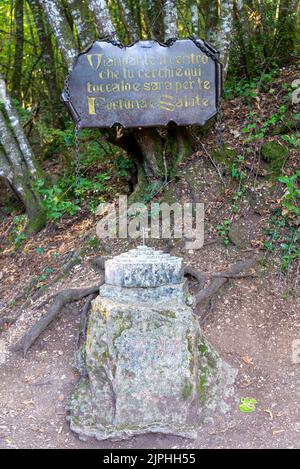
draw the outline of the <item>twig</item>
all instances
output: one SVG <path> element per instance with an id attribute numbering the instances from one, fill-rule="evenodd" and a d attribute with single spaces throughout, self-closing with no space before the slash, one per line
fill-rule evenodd
<path id="1" fill-rule="evenodd" d="M 225 188 L 226 186 L 226 185 L 221 173 L 218 166 L 217 165 L 213 159 L 211 155 L 202 142 L 200 142 L 200 144 L 202 148 L 205 153 L 216 170 L 219 177 L 221 181 L 224 186 Z"/>

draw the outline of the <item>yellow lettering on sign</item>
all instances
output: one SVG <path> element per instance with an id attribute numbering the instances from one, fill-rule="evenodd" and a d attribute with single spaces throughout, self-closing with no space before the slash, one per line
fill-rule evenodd
<path id="1" fill-rule="evenodd" d="M 88 114 L 91 115 L 96 115 L 95 104 L 96 104 L 96 100 L 98 99 L 105 102 L 105 98 L 99 97 L 87 97 L 88 101 Z"/>
<path id="2" fill-rule="evenodd" d="M 173 103 L 172 102 L 174 98 L 172 96 L 168 95 L 162 95 L 159 101 L 159 108 L 170 112 L 174 111 L 175 107 Z"/>
<path id="3" fill-rule="evenodd" d="M 98 70 L 98 69 L 101 64 L 103 54 L 87 54 L 87 59 L 89 64 L 92 68 L 94 70 Z"/>

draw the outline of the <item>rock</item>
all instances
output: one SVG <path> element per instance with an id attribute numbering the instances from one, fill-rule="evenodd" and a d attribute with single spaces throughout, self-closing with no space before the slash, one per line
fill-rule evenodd
<path id="1" fill-rule="evenodd" d="M 238 224 L 233 224 L 230 229 L 228 233 L 228 237 L 231 242 L 236 246 L 241 249 L 245 249 L 247 247 L 248 241 L 248 237 L 246 232 L 246 228 Z"/>
<path id="2" fill-rule="evenodd" d="M 84 358 L 86 371 L 68 403 L 70 428 L 81 437 L 94 437 L 100 440 L 109 438 L 122 439 L 143 433 L 156 432 L 194 438 L 200 425 L 218 409 L 223 412 L 227 410 L 226 399 L 231 393 L 236 372 L 220 358 L 203 336 L 197 318 L 185 301 L 184 285 L 180 259 L 145 247 L 134 250 L 106 262 L 106 280 L 110 282 L 100 288 L 100 296 L 93 301 L 88 327 Z"/>

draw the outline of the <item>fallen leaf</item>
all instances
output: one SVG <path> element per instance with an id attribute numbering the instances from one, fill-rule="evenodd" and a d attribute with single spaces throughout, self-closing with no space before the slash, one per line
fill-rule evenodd
<path id="1" fill-rule="evenodd" d="M 249 365 L 253 365 L 254 364 L 253 361 L 252 357 L 248 356 L 244 356 L 243 358 L 242 356 L 242 360 L 243 360 L 245 364 Z"/>
<path id="2" fill-rule="evenodd" d="M 245 388 L 250 386 L 252 383 L 252 381 L 248 380 L 245 381 L 240 384 L 241 389 L 242 388 Z"/>
<path id="3" fill-rule="evenodd" d="M 256 408 L 257 400 L 253 398 L 241 398 L 240 400 L 241 404 L 239 406 L 239 410 L 244 413 L 250 413 L 256 410 Z"/>

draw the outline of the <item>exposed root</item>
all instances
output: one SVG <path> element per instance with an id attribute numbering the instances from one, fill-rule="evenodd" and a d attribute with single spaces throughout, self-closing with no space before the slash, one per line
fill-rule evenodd
<path id="1" fill-rule="evenodd" d="M 81 320 L 80 329 L 78 337 L 78 345 L 86 340 L 86 329 L 91 302 L 97 295 L 99 290 L 99 286 L 103 284 L 104 280 L 98 284 L 89 288 L 77 289 L 69 289 L 63 290 L 55 295 L 51 304 L 47 312 L 20 340 L 16 345 L 12 347 L 12 351 L 22 351 L 25 357 L 28 350 L 40 335 L 59 313 L 66 304 L 80 300 L 85 297 L 88 297 L 81 314 Z M 230 268 L 223 272 L 208 274 L 199 271 L 191 266 L 184 267 L 184 275 L 188 275 L 194 277 L 197 281 L 199 285 L 199 289 L 195 296 L 195 306 L 206 305 L 206 312 L 199 322 L 203 323 L 211 311 L 218 291 L 230 278 L 242 278 L 254 276 L 253 272 L 249 273 L 244 272 L 253 267 L 257 261 L 256 257 L 251 259 L 240 260 L 233 264 Z M 1 323 L 10 322 L 3 318 Z M 208 286 L 204 287 L 205 283 L 210 280 Z"/>
<path id="2" fill-rule="evenodd" d="M 98 284 L 94 286 L 88 288 L 76 289 L 69 289 L 63 290 L 56 295 L 55 295 L 53 303 L 50 306 L 47 312 L 20 340 L 16 345 L 12 347 L 12 351 L 22 351 L 24 356 L 26 356 L 27 351 L 40 335 L 55 318 L 66 304 L 77 301 L 87 296 L 97 293 L 99 289 L 99 287 L 103 282 L 103 281 Z"/>

